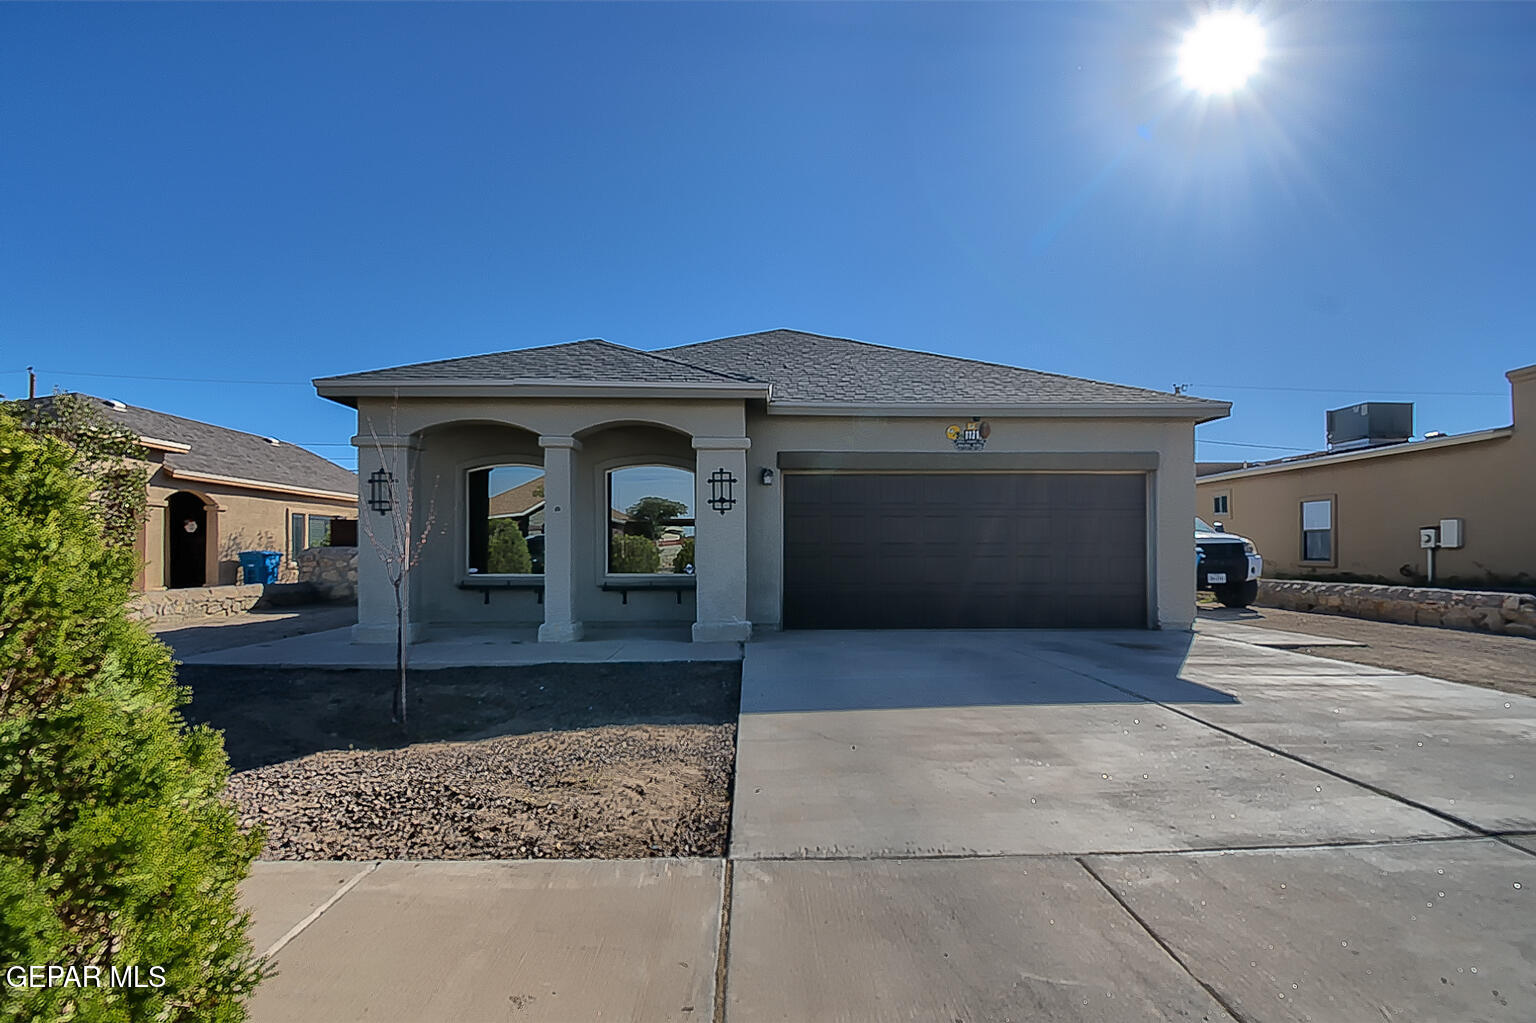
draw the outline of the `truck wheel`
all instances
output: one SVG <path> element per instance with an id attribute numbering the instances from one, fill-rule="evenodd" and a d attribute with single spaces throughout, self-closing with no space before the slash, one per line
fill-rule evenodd
<path id="1" fill-rule="evenodd" d="M 1215 588 L 1214 592 L 1220 602 L 1225 606 L 1231 608 L 1246 608 L 1256 600 L 1258 589 L 1257 579 L 1242 583 L 1225 585 Z"/>

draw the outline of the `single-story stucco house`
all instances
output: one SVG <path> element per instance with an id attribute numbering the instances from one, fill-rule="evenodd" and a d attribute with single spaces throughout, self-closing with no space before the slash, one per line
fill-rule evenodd
<path id="1" fill-rule="evenodd" d="M 1194 425 L 1228 415 L 1228 403 L 788 330 L 772 330 L 650 352 L 595 339 L 316 379 L 318 394 L 357 409 L 361 513 L 380 529 L 390 518 L 368 509 L 370 478 L 410 481 L 420 528 L 432 508 L 433 528 L 409 580 L 410 635 L 416 639 L 436 625 L 537 626 L 541 641 L 579 640 L 586 626 L 691 624 L 695 641 L 746 640 L 755 628 L 1190 627 L 1194 618 Z M 383 563 L 360 548 L 358 642 L 393 642 L 395 606 Z M 519 546 L 542 551 L 542 574 L 523 569 Z M 536 534 L 529 513 L 534 493 L 542 503 Z"/>
<path id="2" fill-rule="evenodd" d="M 308 450 L 283 441 L 89 395 L 70 396 L 103 419 L 132 433 L 145 451 L 147 514 L 136 542 L 142 565 L 134 587 L 141 592 L 239 583 L 239 553 L 248 550 L 277 550 L 283 554 L 280 579 L 295 580 L 294 561 L 300 550 L 329 543 L 333 528 L 350 536 L 357 520 L 357 485 L 354 473 Z M 45 396 L 16 401 L 18 408 L 45 412 L 58 396 Z"/>

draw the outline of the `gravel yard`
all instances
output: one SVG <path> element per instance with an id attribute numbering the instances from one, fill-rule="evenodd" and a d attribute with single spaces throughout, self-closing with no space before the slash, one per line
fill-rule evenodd
<path id="1" fill-rule="evenodd" d="M 511 668 L 445 669 L 411 674 L 411 734 L 403 737 L 388 719 L 390 671 L 183 666 L 180 674 L 195 696 L 186 716 L 224 729 L 233 772 L 227 789 L 247 825 L 260 824 L 268 834 L 263 859 L 426 859 L 720 856 L 726 849 L 739 687 L 738 663 L 566 664 Z"/>

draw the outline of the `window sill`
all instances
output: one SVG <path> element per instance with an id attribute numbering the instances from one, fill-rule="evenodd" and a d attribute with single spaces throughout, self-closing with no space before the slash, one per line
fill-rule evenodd
<path id="1" fill-rule="evenodd" d="M 544 577 L 540 575 L 476 575 L 461 579 L 457 584 L 458 588 L 475 590 L 488 589 L 543 589 L 545 585 Z"/>
<path id="2" fill-rule="evenodd" d="M 603 578 L 601 589 L 605 591 L 641 590 L 649 589 L 662 590 L 685 590 L 696 589 L 697 579 L 694 575 L 662 573 L 663 574 L 637 574 L 632 576 L 616 575 L 608 575 Z"/>

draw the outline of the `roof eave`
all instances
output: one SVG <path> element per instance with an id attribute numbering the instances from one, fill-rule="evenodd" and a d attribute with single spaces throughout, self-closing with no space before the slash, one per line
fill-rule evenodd
<path id="1" fill-rule="evenodd" d="M 174 479 L 192 482 L 213 483 L 248 489 L 267 491 L 292 495 L 342 501 L 354 501 L 358 498 L 355 493 L 335 491 L 226 475 L 193 471 L 166 464 L 163 468 L 165 475 Z"/>
<path id="2" fill-rule="evenodd" d="M 528 378 L 499 381 L 475 380 L 359 380 L 340 377 L 315 379 L 313 383 L 319 395 L 355 407 L 356 399 L 380 397 L 423 398 L 577 398 L 610 397 L 677 399 L 724 399 L 768 398 L 772 387 L 766 383 L 723 380 L 691 382 L 592 381 Z"/>
<path id="3" fill-rule="evenodd" d="M 1514 427 L 1510 426 L 1410 443 L 1405 442 L 1381 447 L 1318 455 L 1313 457 L 1231 470 L 1197 477 L 1196 482 L 1202 483 L 1251 477 L 1323 466 L 1330 466 L 1370 459 L 1404 455 L 1502 439 L 1513 435 Z"/>
<path id="4" fill-rule="evenodd" d="M 1015 402 L 853 403 L 833 401 L 771 401 L 766 411 L 771 415 L 926 417 L 946 415 L 985 416 L 1000 418 L 1135 418 L 1182 419 L 1201 424 L 1230 416 L 1231 403 L 1211 401 L 1172 403 L 1088 402 Z"/>

